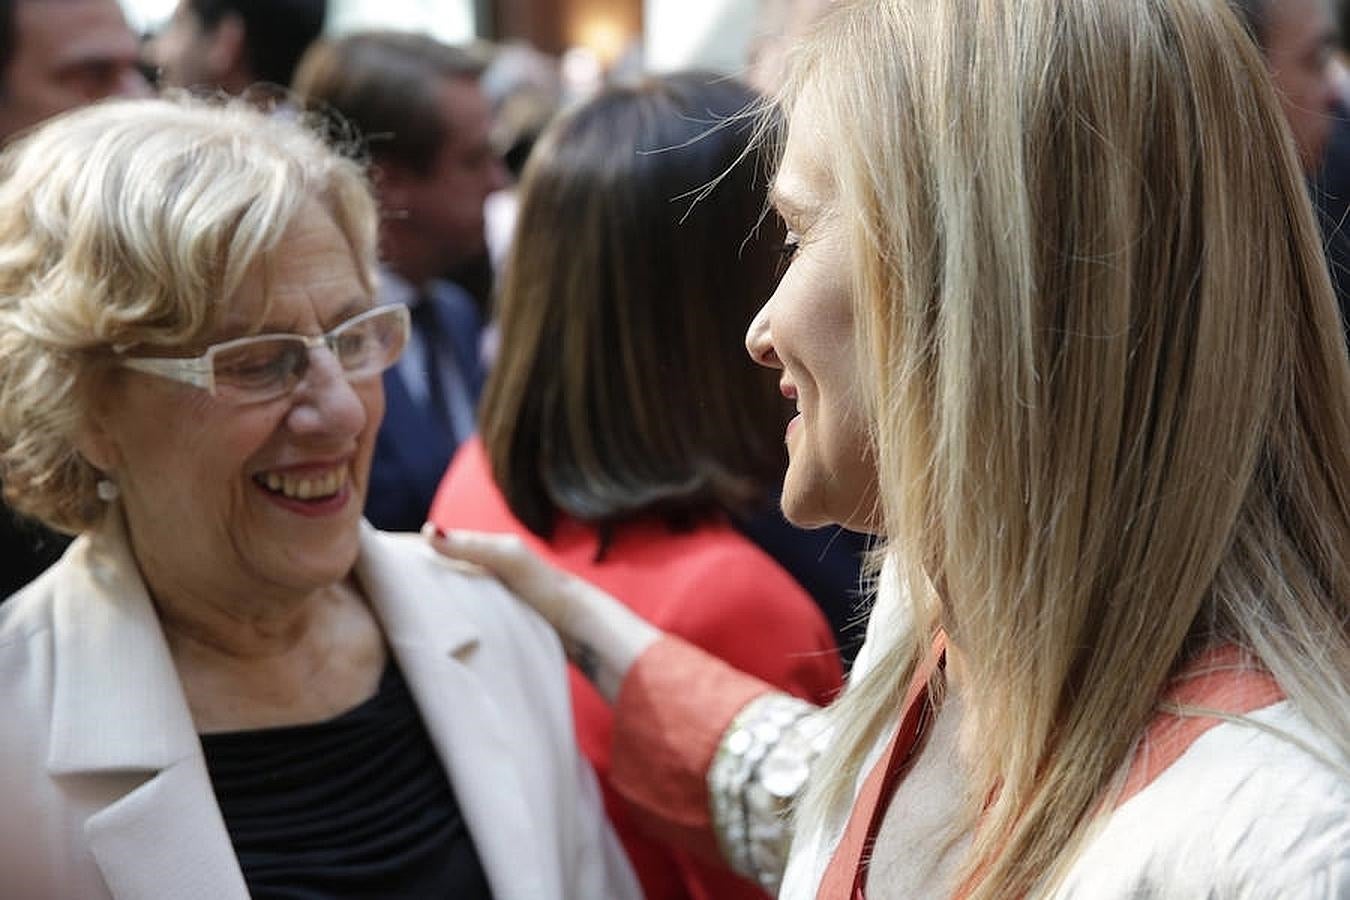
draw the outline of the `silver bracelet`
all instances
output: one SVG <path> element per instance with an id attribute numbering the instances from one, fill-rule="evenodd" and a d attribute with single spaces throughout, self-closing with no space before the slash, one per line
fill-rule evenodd
<path id="1" fill-rule="evenodd" d="M 758 883 L 767 893 L 776 894 L 785 868 L 787 852 L 792 837 L 789 812 L 808 779 L 813 762 L 830 738 L 825 715 L 814 705 L 786 694 L 770 693 L 756 698 L 737 715 L 719 743 L 708 777 L 713 826 L 724 858 L 734 871 Z"/>

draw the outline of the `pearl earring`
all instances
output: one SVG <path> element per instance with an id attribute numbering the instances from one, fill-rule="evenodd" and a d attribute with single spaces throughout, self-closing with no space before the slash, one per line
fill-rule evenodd
<path id="1" fill-rule="evenodd" d="M 118 499 L 120 495 L 120 491 L 116 483 L 108 479 L 104 478 L 97 481 L 96 486 L 96 493 L 98 498 L 105 503 L 110 503 Z"/>

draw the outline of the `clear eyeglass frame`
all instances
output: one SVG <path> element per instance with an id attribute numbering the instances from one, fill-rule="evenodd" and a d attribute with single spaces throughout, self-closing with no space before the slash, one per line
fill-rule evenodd
<path id="1" fill-rule="evenodd" d="M 259 334 L 212 344 L 200 356 L 184 358 L 128 355 L 119 351 L 121 367 L 173 380 L 207 391 L 210 395 L 238 403 L 260 403 L 287 395 L 302 382 L 310 366 L 311 353 L 324 348 L 334 356 L 349 383 L 379 376 L 396 362 L 407 343 L 410 331 L 409 309 L 400 303 L 379 306 L 348 319 L 323 335 Z"/>

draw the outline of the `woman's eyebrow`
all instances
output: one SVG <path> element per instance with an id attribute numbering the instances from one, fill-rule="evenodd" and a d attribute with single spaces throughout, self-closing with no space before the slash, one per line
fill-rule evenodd
<path id="1" fill-rule="evenodd" d="M 260 323 L 237 321 L 226 323 L 218 340 L 225 340 L 254 335 L 283 335 L 300 333 L 294 321 L 285 321 L 277 319 L 267 319 Z M 331 316 L 326 316 L 319 326 L 325 331 L 329 331 L 356 316 L 371 309 L 376 305 L 369 295 L 359 294 L 354 296 Z"/>
<path id="2" fill-rule="evenodd" d="M 805 227 L 815 218 L 819 211 L 818 205 L 807 199 L 802 199 L 790 188 L 785 188 L 776 180 L 768 192 L 769 203 L 787 223 L 800 229 Z"/>
<path id="3" fill-rule="evenodd" d="M 803 211 L 803 206 L 781 187 L 780 183 L 776 181 L 770 188 L 768 195 L 769 202 L 782 216 L 799 216 Z"/>
<path id="4" fill-rule="evenodd" d="M 360 295 L 353 298 L 338 311 L 335 316 L 323 323 L 325 330 L 330 330 L 358 315 L 373 309 L 377 305 L 369 295 Z"/>

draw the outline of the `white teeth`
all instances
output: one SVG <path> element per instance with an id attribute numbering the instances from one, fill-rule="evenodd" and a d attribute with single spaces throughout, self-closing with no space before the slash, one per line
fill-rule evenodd
<path id="1" fill-rule="evenodd" d="M 338 493 L 347 481 L 347 469 L 338 468 L 322 475 L 302 477 L 273 472 L 261 474 L 255 479 L 269 490 L 290 498 L 304 500 L 329 498 Z"/>

